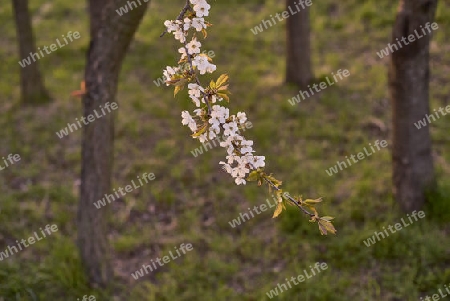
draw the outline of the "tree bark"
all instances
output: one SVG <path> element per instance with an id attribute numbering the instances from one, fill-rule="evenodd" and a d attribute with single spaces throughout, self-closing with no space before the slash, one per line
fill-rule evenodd
<path id="1" fill-rule="evenodd" d="M 287 44 L 286 49 L 287 53 L 286 58 L 286 82 L 295 84 L 300 88 L 304 88 L 312 81 L 313 77 L 311 58 L 310 26 L 309 15 L 310 7 L 306 7 L 297 13 L 292 15 L 287 18 L 286 33 L 287 31 Z M 286 0 L 287 11 L 297 11 L 296 5 L 298 1 L 294 0 Z"/>
<path id="2" fill-rule="evenodd" d="M 397 44 L 403 37 L 408 38 L 409 35 L 416 35 L 415 30 L 423 37 L 400 48 L 393 52 L 388 74 L 390 96 L 393 108 L 393 173 L 394 195 L 401 208 L 406 212 L 420 209 L 425 203 L 427 189 L 434 188 L 435 181 L 429 125 L 418 129 L 413 125 L 430 113 L 429 104 L 429 46 L 431 38 L 431 34 L 424 35 L 421 28 L 428 22 L 433 23 L 437 5 L 437 0 L 401 0 L 398 11 L 393 31 L 391 44 Z"/>
<path id="3" fill-rule="evenodd" d="M 102 13 L 104 8 L 108 2 L 108 0 L 88 0 L 89 13 L 90 25 L 90 36 L 92 40 L 96 35 L 98 31 L 102 22 Z"/>
<path id="4" fill-rule="evenodd" d="M 16 31 L 19 49 L 19 58 L 22 63 L 22 59 L 29 59 L 30 54 L 36 54 L 29 65 L 24 64 L 24 67 L 21 66 L 20 72 L 21 98 L 21 102 L 25 104 L 40 104 L 48 102 L 51 100 L 49 94 L 45 88 L 44 83 L 39 70 L 37 58 L 41 56 L 37 51 L 33 34 L 30 15 L 28 7 L 28 0 L 12 0 L 16 26 Z"/>
<path id="5" fill-rule="evenodd" d="M 89 279 L 94 286 L 105 286 L 114 274 L 110 262 L 110 250 L 107 239 L 106 222 L 109 206 L 97 210 L 93 203 L 103 198 L 105 194 L 113 194 L 111 187 L 111 175 L 113 160 L 114 114 L 105 110 L 106 114 L 85 126 L 83 130 L 81 183 L 78 213 L 78 245 L 83 263 Z M 128 3 L 124 0 L 114 0 L 107 3 L 103 9 L 101 22 L 91 40 L 87 58 L 87 63 L 85 71 L 86 93 L 83 99 L 84 109 L 84 116 L 87 120 L 89 115 L 102 115 L 102 110 L 107 103 L 112 104 L 115 100 L 120 69 L 128 47 L 136 30 L 146 10 L 148 3 L 141 0 L 142 4 L 122 16 L 118 15 L 115 10 Z M 98 3 L 92 0 L 90 7 L 94 7 Z"/>

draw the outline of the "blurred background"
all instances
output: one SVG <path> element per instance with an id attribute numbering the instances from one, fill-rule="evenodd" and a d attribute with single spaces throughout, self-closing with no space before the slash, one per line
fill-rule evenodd
<path id="1" fill-rule="evenodd" d="M 393 123 L 388 81 L 388 68 L 392 55 L 382 59 L 376 54 L 390 42 L 397 12 L 397 1 L 316 0 L 309 9 L 311 77 L 308 82 L 318 83 L 340 69 L 348 69 L 351 76 L 293 106 L 287 101 L 298 94 L 301 83 L 286 83 L 286 20 L 278 22 L 255 36 L 251 29 L 286 9 L 286 3 L 271 0 L 211 1 L 209 36 L 202 43 L 202 50 L 213 51 L 218 74 L 228 73 L 230 77 L 230 112 L 245 111 L 254 126 L 245 132 L 246 137 L 254 141 L 257 154 L 266 156 L 266 170 L 282 180 L 285 191 L 311 198 L 323 197 L 320 214 L 333 216 L 337 234 L 325 236 L 297 208 L 289 207 L 275 220 L 271 209 L 234 228 L 228 223 L 271 198 L 269 193 L 253 183 L 238 187 L 219 165 L 226 155 L 224 148 L 215 148 L 195 157 L 192 152 L 201 145 L 181 123 L 180 112 L 193 109 L 185 89 L 174 99 L 172 87 L 156 84 L 164 68 L 177 65 L 179 43 L 170 35 L 159 37 L 164 30 L 163 21 L 177 17 L 185 1 L 151 1 L 122 63 L 116 99 L 119 107 L 114 113 L 115 125 L 111 188 L 123 187 L 144 173 L 154 173 L 155 179 L 99 210 L 91 207 L 95 214 L 105 214 L 105 232 L 113 277 L 100 286 L 91 280 L 79 251 L 77 214 L 80 196 L 83 130 L 78 130 L 61 139 L 55 133 L 83 116 L 83 100 L 70 95 L 85 79 L 86 56 L 90 40 L 89 11 L 85 1 L 30 0 L 28 6 L 36 47 L 52 44 L 70 31 L 81 33 L 79 38 L 35 62 L 50 100 L 28 102 L 21 97 L 19 51 L 13 7 L 7 0 L 0 8 L 1 47 L 0 82 L 0 157 L 18 153 L 22 160 L 0 171 L 0 253 L 48 224 L 56 224 L 59 231 L 29 247 L 0 261 L 0 300 L 75 300 L 92 295 L 99 300 L 270 300 L 266 293 L 318 262 L 327 262 L 328 270 L 279 294 L 277 300 L 418 300 L 450 285 L 450 116 L 443 116 L 421 131 L 430 130 L 436 187 L 419 206 L 427 216 L 367 248 L 363 241 L 412 213 L 399 205 L 393 193 L 392 168 Z M 438 2 L 434 21 L 439 25 L 429 45 L 430 83 L 429 106 L 432 110 L 449 105 L 450 37 L 450 4 L 447 0 Z M 325 171 L 347 156 L 358 153 L 376 140 L 387 140 L 388 147 L 330 177 Z M 194 250 L 135 281 L 131 275 L 153 259 L 164 256 L 183 243 L 191 243 Z M 81 230 L 88 236 L 97 232 L 95 228 Z"/>

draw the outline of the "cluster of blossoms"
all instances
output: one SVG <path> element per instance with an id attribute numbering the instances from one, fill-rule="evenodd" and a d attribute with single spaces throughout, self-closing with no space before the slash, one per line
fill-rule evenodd
<path id="1" fill-rule="evenodd" d="M 203 143 L 212 140 L 222 134 L 224 139 L 219 145 L 227 150 L 226 162 L 221 161 L 222 168 L 233 177 L 237 185 L 246 184 L 246 181 L 257 181 L 259 186 L 265 183 L 276 192 L 279 202 L 273 217 L 278 216 L 285 207 L 281 196 L 283 191 L 279 187 L 282 182 L 267 174 L 262 170 L 265 166 L 265 157 L 254 155 L 253 140 L 248 140 L 240 134 L 240 130 L 244 128 L 247 118 L 245 112 L 239 112 L 235 115 L 230 115 L 229 109 L 222 104 L 229 102 L 228 77 L 225 73 L 221 75 L 216 81 L 212 81 L 208 86 L 203 86 L 199 80 L 198 73 L 202 75 L 216 71 L 216 65 L 211 63 L 212 59 L 208 55 L 200 52 L 201 45 L 196 36 L 199 31 L 206 37 L 206 28 L 211 25 L 203 18 L 209 15 L 210 6 L 206 0 L 186 0 L 185 6 L 176 20 L 169 20 L 164 22 L 168 33 L 173 33 L 174 37 L 183 45 L 178 51 L 181 56 L 178 64 L 185 63 L 191 67 L 186 70 L 177 67 L 168 66 L 163 72 L 166 84 L 175 87 L 175 95 L 183 89 L 187 83 L 189 97 L 196 108 L 192 113 L 185 111 L 181 112 L 182 124 L 188 126 L 192 133 L 192 137 Z M 314 207 L 321 199 L 303 201 L 300 196 L 296 198 L 289 196 L 289 204 L 298 206 L 303 212 L 311 217 L 311 221 L 318 222 L 322 234 L 332 233 L 336 232 L 330 221 L 332 217 L 319 217 Z M 193 31 L 192 38 L 188 41 L 190 31 Z M 308 207 L 312 212 L 303 208 Z"/>
<path id="2" fill-rule="evenodd" d="M 206 88 L 202 87 L 194 73 L 197 69 L 201 75 L 208 73 L 213 73 L 216 69 L 216 65 L 212 64 L 209 57 L 205 54 L 201 54 L 201 44 L 194 35 L 191 41 L 187 41 L 190 28 L 202 32 L 209 24 L 202 18 L 209 15 L 210 5 L 204 0 L 190 0 L 193 12 L 181 20 L 165 21 L 167 32 L 174 34 L 175 39 L 180 41 L 183 45 L 178 51 L 181 55 L 180 62 L 187 61 L 192 65 L 192 69 L 183 72 L 177 67 L 167 67 L 164 71 L 164 75 L 167 85 L 174 84 L 185 85 L 187 78 L 196 82 L 188 83 L 189 96 L 197 108 L 192 114 L 187 111 L 182 111 L 182 124 L 188 126 L 193 133 L 193 137 L 203 143 L 215 138 L 221 134 L 227 139 L 219 144 L 228 150 L 227 162 L 220 162 L 225 170 L 235 178 L 236 185 L 246 184 L 246 178 L 249 172 L 265 166 L 265 156 L 254 156 L 253 141 L 246 139 L 238 133 L 243 128 L 247 118 L 246 114 L 242 112 L 230 116 L 228 108 L 214 103 L 223 101 L 227 88 L 226 82 L 228 77 L 224 75 L 215 83 Z"/>
<path id="3" fill-rule="evenodd" d="M 243 129 L 247 120 L 246 114 L 242 112 L 230 116 L 228 108 L 217 104 L 212 106 L 209 111 L 207 105 L 203 105 L 203 108 L 194 109 L 194 117 L 187 111 L 182 111 L 182 124 L 188 126 L 193 133 L 193 137 L 203 143 L 216 138 L 221 134 L 225 137 L 225 141 L 220 143 L 221 146 L 227 149 L 227 162 L 220 162 L 225 170 L 234 177 L 236 185 L 246 184 L 245 178 L 249 172 L 265 166 L 265 156 L 254 156 L 253 141 L 246 139 L 238 133 Z M 201 103 L 205 104 L 205 100 L 202 96 L 206 90 L 197 84 L 189 83 L 189 94 L 195 105 L 200 107 Z M 223 100 L 223 98 L 213 97 L 211 95 L 212 103 Z"/>

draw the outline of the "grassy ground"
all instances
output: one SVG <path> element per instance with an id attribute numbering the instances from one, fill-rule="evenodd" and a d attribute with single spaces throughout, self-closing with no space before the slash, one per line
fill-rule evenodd
<path id="1" fill-rule="evenodd" d="M 267 156 L 267 168 L 283 180 L 286 191 L 326 199 L 319 211 L 336 217 L 337 236 L 325 237 L 296 210 L 290 209 L 275 220 L 271 219 L 272 212 L 267 211 L 235 229 L 227 223 L 249 207 L 266 202 L 267 192 L 252 185 L 235 186 L 217 163 L 225 157 L 223 149 L 215 149 L 195 158 L 189 152 L 199 145 L 180 124 L 180 111 L 190 107 L 186 97 L 173 98 L 171 89 L 153 85 L 166 65 L 175 65 L 177 44 L 170 38 L 157 38 L 163 29 L 162 21 L 177 16 L 183 1 L 172 1 L 170 5 L 153 1 L 124 63 L 119 89 L 115 154 L 114 187 L 124 186 L 144 172 L 154 172 L 156 180 L 111 205 L 113 213 L 109 221 L 109 239 L 114 252 L 115 282 L 109 290 L 90 289 L 82 271 L 75 244 L 75 226 L 80 167 L 80 130 L 61 140 L 54 133 L 82 114 L 80 102 L 68 96 L 82 81 L 88 36 L 85 2 L 35 0 L 31 4 L 38 46 L 49 45 L 68 31 L 79 31 L 82 38 L 38 61 L 55 101 L 49 105 L 36 108 L 19 107 L 19 67 L 11 8 L 7 5 L 0 7 L 0 22 L 3 32 L 0 50 L 0 90 L 2 95 L 0 125 L 0 156 L 19 153 L 23 160 L 0 173 L 0 251 L 48 224 L 58 224 L 59 232 L 0 263 L 0 295 L 9 300 L 19 293 L 26 301 L 29 288 L 42 300 L 75 300 L 93 294 L 100 300 L 269 300 L 265 293 L 286 279 L 301 274 L 317 261 L 328 263 L 328 270 L 280 294 L 278 300 L 415 300 L 434 293 L 450 283 L 450 145 L 449 140 L 450 116 L 430 124 L 440 189 L 425 210 L 426 218 L 367 248 L 362 240 L 407 216 L 399 211 L 392 197 L 390 147 L 330 177 L 324 171 L 347 155 L 355 154 L 379 138 L 391 141 L 390 107 L 386 82 L 387 59 L 379 59 L 375 53 L 387 45 L 396 10 L 394 1 L 348 1 L 338 5 L 329 0 L 313 2 L 312 13 L 314 68 L 317 78 L 324 77 L 339 69 L 348 69 L 352 76 L 293 107 L 286 101 L 298 93 L 298 89 L 283 85 L 284 63 L 284 21 L 254 37 L 250 30 L 272 14 L 283 10 L 282 1 L 232 1 L 213 3 L 211 29 L 202 49 L 215 51 L 219 72 L 230 74 L 232 95 L 231 109 L 246 111 L 254 126 L 246 135 L 255 141 L 257 152 Z M 440 1 L 437 18 L 440 27 L 432 42 L 431 109 L 449 104 L 448 76 L 450 63 L 450 4 Z M 129 274 L 157 257 L 166 255 L 182 243 L 192 243 L 194 250 L 136 282 Z"/>

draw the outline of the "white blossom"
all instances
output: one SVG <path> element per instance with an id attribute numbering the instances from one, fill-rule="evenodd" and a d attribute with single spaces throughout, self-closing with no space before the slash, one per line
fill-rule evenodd
<path id="1" fill-rule="evenodd" d="M 238 112 L 237 114 L 237 118 L 240 124 L 244 124 L 247 120 L 246 113 L 242 112 Z"/>
<path id="2" fill-rule="evenodd" d="M 241 148 L 240 152 L 243 154 L 251 153 L 254 152 L 252 147 L 251 146 L 253 143 L 253 141 L 242 141 L 241 144 Z M 251 142 L 251 144 L 244 144 L 244 142 Z"/>
<path id="3" fill-rule="evenodd" d="M 208 62 L 208 66 L 207 64 L 205 71 L 208 73 L 213 73 L 216 69 L 217 68 L 216 65 L 212 64 Z"/>
<path id="4" fill-rule="evenodd" d="M 200 143 L 203 143 L 208 141 L 207 135 L 206 133 L 201 135 L 200 134 L 199 139 Z"/>
<path id="5" fill-rule="evenodd" d="M 210 131 L 212 131 L 217 134 L 221 133 L 220 132 L 221 126 L 220 128 L 221 124 L 217 121 L 217 119 L 210 118 L 209 120 L 210 126 Z"/>
<path id="6" fill-rule="evenodd" d="M 246 183 L 245 179 L 241 178 L 237 178 L 236 177 L 235 182 L 237 185 L 241 185 L 241 184 L 245 185 Z"/>
<path id="7" fill-rule="evenodd" d="M 196 55 L 192 62 L 193 66 L 196 66 L 202 75 L 206 73 L 206 72 L 211 73 L 215 71 L 216 70 L 216 66 L 213 64 L 209 63 L 208 59 L 209 58 L 203 55 Z"/>
<path id="8" fill-rule="evenodd" d="M 175 39 L 181 41 L 179 42 L 184 43 L 186 41 L 186 37 L 185 32 L 184 32 L 180 29 L 179 29 L 175 31 L 174 34 Z"/>
<path id="9" fill-rule="evenodd" d="M 202 99 L 202 92 L 204 92 L 204 88 L 203 88 L 197 84 L 193 83 L 189 83 L 188 86 L 189 92 L 189 96 L 193 101 L 195 103 L 196 107 L 200 107 L 200 103 L 201 103 L 200 99 Z"/>
<path id="10" fill-rule="evenodd" d="M 205 0 L 201 0 L 199 1 L 191 1 L 192 4 L 194 4 L 194 6 L 193 8 L 196 13 L 196 16 L 199 17 L 209 16 L 209 11 L 211 7 Z"/>
<path id="11" fill-rule="evenodd" d="M 231 173 L 232 171 L 232 169 L 230 165 L 222 161 L 221 161 L 218 163 L 223 165 L 222 169 L 223 168 L 227 173 Z"/>
<path id="12" fill-rule="evenodd" d="M 192 27 L 196 29 L 196 31 L 200 32 L 201 31 L 204 29 L 206 29 L 206 25 L 203 18 L 193 18 L 191 24 Z"/>
<path id="13" fill-rule="evenodd" d="M 182 119 L 182 124 L 184 125 L 188 125 L 192 132 L 194 132 L 197 130 L 197 126 L 195 121 L 192 117 L 188 111 L 182 111 L 182 115 L 181 113 Z"/>
<path id="14" fill-rule="evenodd" d="M 217 119 L 219 123 L 223 124 L 224 122 L 225 124 L 225 120 L 229 118 L 229 109 L 225 107 L 218 105 L 213 105 L 212 108 L 210 115 L 211 115 L 211 118 Z"/>
<path id="15" fill-rule="evenodd" d="M 260 168 L 265 166 L 265 156 L 253 156 L 254 160 L 255 161 L 251 162 L 252 165 L 255 169 Z"/>
<path id="16" fill-rule="evenodd" d="M 221 142 L 220 145 L 222 147 L 226 148 L 231 146 L 232 148 L 233 146 L 232 147 L 232 142 L 233 142 L 235 137 L 227 137 L 227 139 L 226 140 Z"/>
<path id="17" fill-rule="evenodd" d="M 167 80 L 171 80 L 172 76 L 176 74 L 178 70 L 177 70 L 178 68 L 176 67 L 174 68 L 170 66 L 167 66 L 165 70 L 164 69 L 163 74 L 166 79 Z"/>
<path id="18" fill-rule="evenodd" d="M 173 67 L 167 66 L 165 70 L 163 70 L 163 75 L 165 79 L 166 83 L 166 86 L 170 86 L 169 85 L 168 81 L 172 80 L 172 77 L 181 69 L 177 67 Z"/>
<path id="19" fill-rule="evenodd" d="M 202 109 L 195 109 L 194 111 L 196 114 L 196 116 L 203 116 L 204 114 L 204 110 Z"/>
<path id="20" fill-rule="evenodd" d="M 164 23 L 165 27 L 166 25 L 167 31 L 167 32 L 171 33 L 171 32 L 179 30 L 179 23 L 178 25 L 175 21 L 171 20 L 166 20 Z"/>
<path id="21" fill-rule="evenodd" d="M 235 160 L 236 157 L 237 156 L 232 154 L 227 156 L 226 157 L 228 164 L 233 164 Z"/>
<path id="22" fill-rule="evenodd" d="M 223 125 L 224 131 L 224 135 L 229 136 L 234 136 L 238 130 L 237 123 L 235 122 L 231 122 Z"/>
<path id="23" fill-rule="evenodd" d="M 189 42 L 186 46 L 188 50 L 188 53 L 192 55 L 192 54 L 196 54 L 200 53 L 200 50 L 201 44 L 197 39 L 193 38 L 191 42 Z"/>
<path id="24" fill-rule="evenodd" d="M 250 171 L 246 166 L 245 164 L 238 164 L 238 166 L 233 169 L 232 176 L 237 177 L 239 177 L 244 178 L 249 171 Z"/>
<path id="25" fill-rule="evenodd" d="M 236 150 L 235 151 L 234 146 L 230 145 L 232 146 L 227 147 L 227 153 L 228 155 L 232 155 L 235 154 Z"/>
<path id="26" fill-rule="evenodd" d="M 184 47 L 182 47 L 178 49 L 178 51 L 181 55 L 181 59 L 183 59 L 187 57 L 186 50 Z"/>
<path id="27" fill-rule="evenodd" d="M 217 136 L 214 130 L 209 130 L 208 134 L 208 138 L 211 140 L 217 137 Z"/>
<path id="28" fill-rule="evenodd" d="M 191 21 L 192 23 L 191 19 L 187 18 L 185 18 L 183 23 L 183 27 L 184 31 L 188 31 L 189 30 L 191 26 Z"/>

